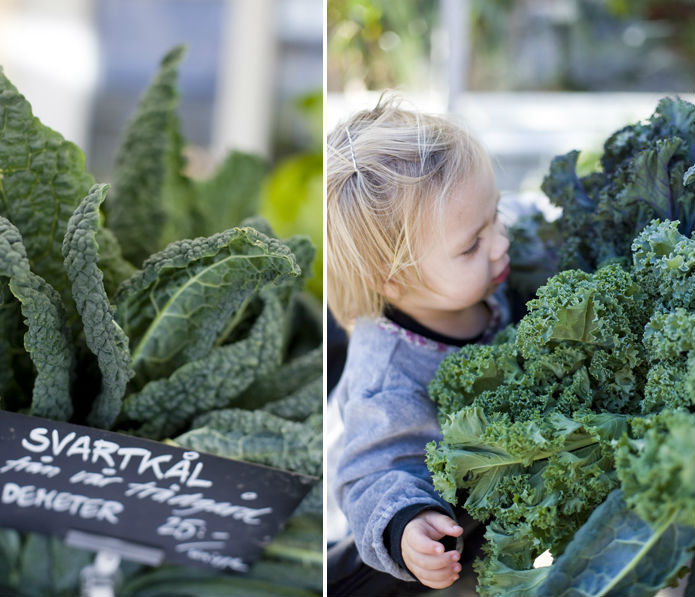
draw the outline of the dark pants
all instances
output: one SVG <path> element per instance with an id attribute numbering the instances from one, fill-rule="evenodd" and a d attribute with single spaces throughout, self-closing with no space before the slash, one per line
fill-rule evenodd
<path id="1" fill-rule="evenodd" d="M 352 537 L 349 537 L 329 547 L 327 554 L 327 597 L 407 597 L 417 595 L 430 589 L 417 581 L 411 582 L 401 580 L 364 564 L 359 555 Z"/>

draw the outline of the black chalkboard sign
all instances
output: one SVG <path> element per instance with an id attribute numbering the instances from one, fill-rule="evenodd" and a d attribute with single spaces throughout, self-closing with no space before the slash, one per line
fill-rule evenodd
<path id="1" fill-rule="evenodd" d="M 123 557 L 154 564 L 163 559 L 173 563 L 209 566 L 225 571 L 245 572 L 258 557 L 315 482 L 315 478 L 244 462 L 217 457 L 131 436 L 19 414 L 0 411 L 0 526 L 60 536 L 72 544 L 95 549 L 115 549 Z"/>

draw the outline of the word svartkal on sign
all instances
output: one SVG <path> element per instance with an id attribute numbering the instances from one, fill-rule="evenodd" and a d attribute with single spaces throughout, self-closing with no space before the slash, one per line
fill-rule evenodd
<path id="1" fill-rule="evenodd" d="M 66 537 L 89 538 L 84 545 L 91 549 L 121 549 L 123 557 L 137 559 L 134 554 L 155 551 L 172 563 L 194 564 L 244 573 L 259 556 L 315 482 L 315 478 L 250 463 L 222 458 L 136 437 L 18 414 L 0 411 L 0 526 Z"/>

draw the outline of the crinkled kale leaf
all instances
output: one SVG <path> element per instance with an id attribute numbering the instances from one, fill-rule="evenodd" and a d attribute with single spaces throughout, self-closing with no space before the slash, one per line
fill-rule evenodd
<path id="1" fill-rule="evenodd" d="M 91 351 L 96 355 L 101 373 L 101 390 L 96 398 L 88 420 L 91 425 L 110 429 L 121 409 L 121 404 L 129 379 L 135 374 L 130 366 L 130 355 L 127 337 L 114 318 L 115 313 L 109 302 L 103 282 L 103 275 L 98 265 L 98 244 L 96 239 L 99 226 L 99 208 L 105 197 L 109 185 L 94 185 L 70 218 L 63 244 L 63 251 L 65 268 L 72 285 L 73 296 L 83 324 L 85 340 Z"/>
<path id="2" fill-rule="evenodd" d="M 8 280 L 9 292 L 19 301 L 27 330 L 24 336 L 24 347 L 29 354 L 36 370 L 31 399 L 30 412 L 35 415 L 61 420 L 69 420 L 73 410 L 70 394 L 70 386 L 73 369 L 73 348 L 65 311 L 59 295 L 44 279 L 32 272 L 20 232 L 9 220 L 0 216 L 0 276 Z"/>

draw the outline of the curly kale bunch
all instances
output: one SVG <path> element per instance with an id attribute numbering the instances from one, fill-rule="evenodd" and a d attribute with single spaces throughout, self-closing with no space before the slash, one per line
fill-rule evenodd
<path id="1" fill-rule="evenodd" d="M 695 240 L 679 234 L 677 221 L 650 222 L 632 244 L 633 266 L 610 262 L 591 274 L 575 268 L 553 276 L 527 304 L 528 314 L 488 346 L 468 346 L 444 360 L 429 388 L 432 399 L 437 403 L 444 441 L 428 445 L 428 463 L 436 487 L 452 504 L 465 499 L 463 505 L 475 518 L 488 523 L 486 557 L 477 564 L 481 594 L 562 595 L 573 586 L 595 595 L 597 578 L 609 579 L 619 587 L 637 587 L 635 592 L 605 593 L 647 595 L 666 584 L 683 564 L 685 548 L 695 543 L 695 520 L 682 513 L 695 511 L 693 456 L 695 449 L 695 339 Z M 653 568 L 641 564 L 640 571 L 617 570 L 629 551 L 649 544 L 658 550 L 659 569 L 646 580 L 638 575 Z M 618 538 L 624 550 L 608 563 L 603 556 L 575 571 L 567 564 L 614 547 Z M 551 568 L 533 569 L 534 559 L 548 549 L 557 560 Z M 610 537 L 584 530 L 612 524 L 618 534 Z M 565 586 L 557 581 L 558 575 L 573 579 Z M 607 496 L 622 491 L 621 500 Z"/>
<path id="2" fill-rule="evenodd" d="M 653 219 L 678 220 L 680 233 L 688 237 L 695 227 L 695 189 L 693 185 L 695 156 L 695 105 L 679 98 L 663 98 L 649 119 L 621 128 L 605 141 L 600 169 L 582 177 L 577 175 L 576 168 L 579 152 L 575 150 L 555 158 L 541 187 L 552 203 L 562 208 L 562 216 L 551 225 L 552 235 L 545 240 L 558 255 L 560 269 L 579 268 L 590 272 L 609 259 L 629 257 L 632 239 Z"/>

